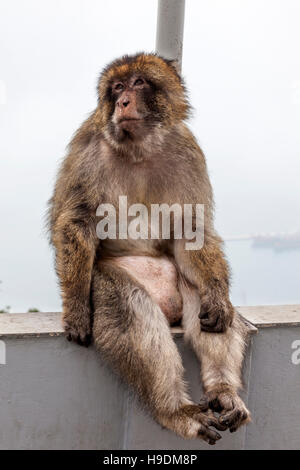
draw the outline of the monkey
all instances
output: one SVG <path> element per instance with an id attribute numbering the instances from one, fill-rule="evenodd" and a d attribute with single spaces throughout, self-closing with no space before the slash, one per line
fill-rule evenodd
<path id="1" fill-rule="evenodd" d="M 50 238 L 55 250 L 55 264 L 61 288 L 64 328 L 67 339 L 87 347 L 92 341 L 105 360 L 137 393 L 141 402 L 160 425 L 187 439 L 200 438 L 213 446 L 222 436 L 218 431 L 235 431 L 250 420 L 250 413 L 238 393 L 242 387 L 241 372 L 247 337 L 247 328 L 232 306 L 229 296 L 230 270 L 222 248 L 222 241 L 214 227 L 214 200 L 204 155 L 186 122 L 191 110 L 185 85 L 176 63 L 154 53 L 139 53 L 118 58 L 103 69 L 97 85 L 98 101 L 96 107 L 72 138 L 58 174 L 48 213 Z M 202 249 L 186 250 L 184 237 L 164 239 L 160 235 L 155 239 L 100 239 L 97 235 L 97 207 L 101 204 L 111 204 L 116 207 L 120 195 L 126 195 L 129 204 L 142 204 L 148 208 L 153 204 L 202 204 L 205 210 L 203 223 L 204 241 Z M 204 395 L 196 404 L 190 397 L 183 376 L 183 365 L 169 326 L 180 319 L 186 339 L 199 359 Z"/>

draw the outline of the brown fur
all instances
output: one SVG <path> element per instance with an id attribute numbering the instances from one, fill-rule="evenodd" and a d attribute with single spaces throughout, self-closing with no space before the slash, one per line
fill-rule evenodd
<path id="1" fill-rule="evenodd" d="M 96 346 L 119 373 L 132 385 L 159 423 L 186 438 L 200 437 L 213 445 L 221 436 L 208 426 L 222 430 L 228 427 L 233 431 L 249 419 L 249 413 L 237 393 L 241 385 L 240 379 L 246 330 L 236 315 L 229 299 L 229 270 L 223 254 L 221 241 L 213 228 L 213 199 L 204 156 L 196 141 L 184 122 L 190 112 L 183 81 L 171 63 L 154 54 L 138 54 L 118 59 L 104 70 L 99 80 L 97 108 L 82 125 L 70 143 L 69 151 L 60 169 L 53 197 L 50 202 L 49 221 L 52 242 L 56 250 L 56 268 L 60 280 L 63 302 L 63 319 L 67 337 L 81 344 L 88 344 L 92 335 Z M 142 203 L 149 208 L 151 204 L 200 203 L 205 205 L 205 246 L 199 251 L 185 251 L 184 240 L 105 240 L 100 243 L 96 235 L 96 209 L 100 203 L 118 204 L 118 195 L 127 195 L 129 204 Z M 201 362 L 203 383 L 211 408 L 216 407 L 222 413 L 219 419 L 215 418 L 210 410 L 193 404 L 187 393 L 183 377 L 183 366 L 163 311 L 166 299 L 176 287 L 176 309 L 181 308 L 186 338 L 192 345 Z M 132 263 L 142 263 L 146 256 L 158 261 L 146 265 L 154 267 L 160 289 L 152 285 L 151 274 L 138 279 L 136 273 L 142 271 L 142 265 L 132 267 Z M 143 119 L 135 124 L 117 122 L 115 112 L 118 105 L 118 117 L 130 113 L 143 113 Z M 116 91 L 115 85 L 120 80 L 131 103 L 123 107 L 123 91 Z M 169 260 L 170 268 L 156 269 L 162 258 Z M 141 77 L 145 80 L 143 85 L 135 87 L 135 77 Z M 174 276 L 174 265 L 179 276 Z"/>

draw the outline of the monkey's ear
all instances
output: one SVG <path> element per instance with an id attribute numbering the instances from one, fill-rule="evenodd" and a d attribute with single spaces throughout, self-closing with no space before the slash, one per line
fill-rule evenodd
<path id="1" fill-rule="evenodd" d="M 174 67 L 179 76 L 181 76 L 181 64 L 176 60 L 169 60 L 169 64 Z"/>

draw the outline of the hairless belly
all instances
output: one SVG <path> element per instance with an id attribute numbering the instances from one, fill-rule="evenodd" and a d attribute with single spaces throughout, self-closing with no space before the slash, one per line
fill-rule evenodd
<path id="1" fill-rule="evenodd" d="M 141 284 L 156 303 L 158 304 L 170 323 L 170 325 L 180 320 L 182 315 L 182 298 L 178 288 L 178 274 L 176 268 L 172 262 L 166 257 L 134 256 L 124 256 L 111 258 L 109 262 L 125 270 L 130 276 Z"/>

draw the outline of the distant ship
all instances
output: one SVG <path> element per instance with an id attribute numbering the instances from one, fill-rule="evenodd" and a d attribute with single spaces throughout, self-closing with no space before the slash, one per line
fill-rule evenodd
<path id="1" fill-rule="evenodd" d="M 281 233 L 265 233 L 250 235 L 244 235 L 229 237 L 225 237 L 225 241 L 234 241 L 251 240 L 253 241 L 252 246 L 257 249 L 264 248 L 270 248 L 276 251 L 300 250 L 300 231 L 293 231 L 295 232 Z"/>
<path id="2" fill-rule="evenodd" d="M 276 251 L 296 250 L 300 249 L 300 231 L 290 233 L 268 234 L 261 234 L 253 236 L 253 248 L 271 248 Z"/>

